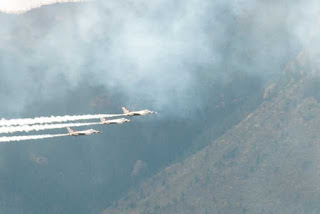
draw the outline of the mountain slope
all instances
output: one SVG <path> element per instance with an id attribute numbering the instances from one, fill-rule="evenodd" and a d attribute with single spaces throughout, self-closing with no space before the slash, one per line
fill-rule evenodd
<path id="1" fill-rule="evenodd" d="M 125 198 L 112 208 L 104 210 L 104 214 L 131 213 L 167 213 L 183 214 L 207 213 L 320 213 L 320 186 L 319 182 L 320 174 L 320 147 L 319 143 L 320 135 L 319 129 L 320 125 L 320 105 L 316 96 L 319 91 L 314 81 L 316 77 L 303 74 L 300 69 L 304 67 L 299 61 L 288 66 L 286 80 L 278 85 L 271 96 L 254 112 L 250 114 L 247 118 L 209 146 L 186 159 L 182 162 L 171 165 L 143 184 L 139 190 L 133 191 Z"/>

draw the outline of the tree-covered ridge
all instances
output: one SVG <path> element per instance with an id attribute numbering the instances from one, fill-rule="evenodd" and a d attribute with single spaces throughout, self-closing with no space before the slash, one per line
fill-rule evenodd
<path id="1" fill-rule="evenodd" d="M 264 101 L 258 109 L 250 114 L 240 123 L 231 130 L 205 148 L 179 163 L 174 164 L 164 169 L 151 179 L 143 184 L 138 190 L 129 193 L 127 197 L 120 201 L 112 208 L 104 210 L 103 214 L 134 213 L 220 213 L 320 213 L 320 206 L 318 202 L 320 197 L 320 188 L 319 181 L 320 171 L 319 167 L 320 161 L 319 153 L 320 149 L 319 141 L 320 137 L 320 105 L 318 100 L 319 87 L 314 83 L 319 80 L 317 76 L 307 75 L 303 72 L 296 72 L 308 68 L 295 61 L 301 66 L 297 71 L 294 66 L 286 75 L 286 80 L 278 83 L 270 97 Z"/>

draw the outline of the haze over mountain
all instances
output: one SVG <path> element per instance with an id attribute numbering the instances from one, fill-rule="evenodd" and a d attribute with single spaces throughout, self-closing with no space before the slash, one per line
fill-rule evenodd
<path id="1" fill-rule="evenodd" d="M 242 121 L 225 134 L 200 151 L 183 160 L 165 168 L 134 191 L 130 192 L 127 197 L 119 201 L 115 207 L 104 210 L 104 214 L 116 214 L 177 213 L 191 214 L 204 213 L 300 213 L 320 213 L 319 199 L 320 195 L 320 187 L 319 183 L 320 173 L 319 165 L 320 161 L 320 135 L 318 130 L 320 125 L 320 100 L 319 91 L 320 75 L 311 75 L 307 53 L 302 53 L 296 61 L 289 64 L 286 70 L 286 76 L 276 84 L 272 84 L 272 90 L 265 97 L 265 101 Z"/>
<path id="2" fill-rule="evenodd" d="M 20 15 L 0 13 L 0 117 L 9 118 L 96 113 L 119 113 L 122 106 L 137 110 L 148 108 L 159 112 L 157 116 L 134 118 L 133 123 L 120 126 L 92 126 L 103 134 L 84 138 L 69 138 L 0 145 L 0 213 L 34 214 L 77 213 L 95 213 L 108 212 L 112 204 L 116 212 L 190 212 L 196 207 L 201 212 L 207 210 L 230 212 L 243 209 L 249 213 L 257 213 L 268 197 L 290 203 L 294 194 L 300 193 L 300 203 L 286 207 L 274 206 L 285 213 L 295 208 L 301 211 L 305 203 L 305 213 L 317 212 L 316 198 L 308 204 L 305 198 L 312 196 L 301 194 L 307 187 L 298 180 L 293 180 L 302 187 L 282 198 L 278 189 L 273 196 L 257 177 L 271 171 L 277 160 L 284 174 L 275 174 L 272 183 L 287 178 L 292 165 L 281 158 L 278 152 L 289 155 L 284 149 L 296 135 L 307 136 L 306 143 L 312 142 L 308 130 L 315 131 L 316 117 L 298 132 L 292 124 L 296 122 L 298 128 L 303 123 L 293 118 L 302 116 L 297 107 L 315 103 L 317 91 L 316 83 L 307 78 L 300 78 L 302 70 L 308 75 L 318 73 L 317 22 L 319 3 L 315 1 L 246 1 L 238 0 L 226 1 L 166 0 L 162 1 L 136 0 L 112 1 L 57 4 L 40 7 Z M 302 154 L 311 154 L 309 150 L 295 141 L 289 148 L 298 153 L 297 159 L 289 158 L 294 164 L 304 160 Z M 290 96 L 297 101 L 297 106 L 282 103 Z M 239 202 L 240 195 L 251 188 L 261 191 L 241 196 L 243 201 Z M 304 159 L 312 162 L 306 168 L 314 169 L 316 158 L 311 161 L 311 156 Z M 192 200 L 197 195 L 202 199 L 201 206 Z M 307 49 L 305 57 L 296 57 L 303 49 Z M 290 120 L 291 125 L 275 118 L 280 113 L 282 120 Z M 234 177 L 240 177 L 244 183 L 240 187 Z M 257 198 L 257 207 L 250 203 L 252 198 Z M 210 188 L 226 192 L 209 193 Z M 216 199 L 216 208 L 208 199 Z M 306 176 L 298 172 L 293 178 Z M 290 137 L 279 136 L 287 131 Z M 281 182 L 289 188 L 291 183 Z M 298 71 L 287 75 L 288 70 Z M 226 185 L 234 188 L 226 191 Z M 255 144 L 257 152 L 251 149 Z M 227 175 L 223 182 L 221 175 Z M 317 150 L 313 143 L 310 148 Z M 252 117 L 245 120 L 251 112 Z"/>

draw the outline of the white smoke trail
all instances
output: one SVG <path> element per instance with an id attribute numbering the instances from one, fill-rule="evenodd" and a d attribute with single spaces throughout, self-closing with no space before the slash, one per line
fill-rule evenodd
<path id="1" fill-rule="evenodd" d="M 24 136 L 20 136 L 4 137 L 0 137 L 0 142 L 8 142 L 17 141 L 34 140 L 42 139 L 53 138 L 60 137 L 69 136 L 69 134 L 56 134 L 52 135 L 46 134 L 48 135 L 36 135 Z"/>
<path id="2" fill-rule="evenodd" d="M 20 126 L 1 127 L 0 128 L 0 133 L 9 133 L 22 132 L 37 131 L 53 129 L 58 129 L 70 127 L 93 126 L 91 125 L 101 125 L 101 123 L 100 122 L 96 122 L 94 123 L 76 123 L 58 124 L 52 124 L 38 125 L 28 126 L 30 125 Z"/>
<path id="3" fill-rule="evenodd" d="M 0 126 L 10 126 L 17 125 L 21 126 L 22 125 L 41 124 L 52 123 L 59 122 L 76 121 L 81 120 L 96 119 L 113 117 L 124 116 L 123 114 L 98 114 L 94 115 L 84 115 L 68 116 L 70 115 L 62 116 L 40 117 L 32 118 L 18 119 L 14 119 L 6 120 L 4 119 L 0 120 Z"/>

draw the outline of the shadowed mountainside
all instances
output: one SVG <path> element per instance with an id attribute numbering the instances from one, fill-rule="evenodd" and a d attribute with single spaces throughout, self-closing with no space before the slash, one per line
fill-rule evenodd
<path id="1" fill-rule="evenodd" d="M 293 63 L 289 64 L 286 70 L 286 76 L 273 87 L 274 89 L 257 110 L 248 115 L 244 120 L 217 140 L 213 141 L 210 145 L 181 162 L 171 165 L 146 182 L 138 189 L 129 193 L 127 197 L 118 202 L 113 208 L 106 209 L 101 213 L 108 214 L 128 213 L 132 214 L 161 213 L 171 214 L 222 213 L 284 213 L 320 213 L 319 194 L 320 159 L 319 155 L 320 149 L 319 141 L 320 137 L 320 111 L 318 77 L 306 71 L 311 68 L 308 62 L 308 57 L 306 53 L 302 53 Z"/>
<path id="2" fill-rule="evenodd" d="M 117 201 L 131 189 L 177 159 L 183 159 L 204 147 L 213 139 L 217 138 L 240 121 L 261 103 L 264 79 L 243 69 L 234 70 L 232 66 L 221 70 L 220 75 L 213 75 L 216 69 L 208 65 L 191 66 L 200 87 L 193 87 L 190 93 L 182 93 L 177 100 L 184 96 L 193 101 L 188 106 L 172 102 L 169 107 L 174 107 L 175 113 L 170 117 L 164 115 L 169 109 L 161 110 L 139 96 L 135 96 L 136 104 L 128 106 L 132 109 L 149 108 L 159 111 L 157 117 L 136 118 L 134 123 L 111 127 L 92 127 L 104 131 L 101 135 L 84 138 L 64 138 L 47 141 L 3 144 L 0 149 L 0 213 L 98 213 L 113 202 Z M 21 15 L 0 14 L 2 26 L 0 33 L 1 57 L 0 61 L 1 73 L 0 85 L 1 113 L 3 118 L 16 118 L 13 108 L 21 109 L 21 117 L 112 112 L 118 112 L 128 99 L 128 94 L 110 87 L 93 82 L 91 78 L 96 69 L 91 68 L 98 53 L 104 53 L 105 48 L 110 47 L 108 37 L 112 36 L 109 24 L 114 23 L 108 19 L 102 19 L 99 25 L 105 34 L 97 34 L 96 40 L 88 42 L 79 36 L 79 16 L 89 3 L 59 4 L 41 7 Z M 72 85 L 73 81 L 68 81 L 68 75 L 73 72 L 76 79 L 78 72 L 84 72 L 79 77 L 78 84 Z M 201 97 L 204 103 L 192 115 L 192 109 L 199 104 L 194 97 Z M 196 138 L 210 126 L 210 135 L 204 132 L 201 142 Z M 229 46 L 224 56 L 227 60 L 233 46 Z M 175 117 L 176 112 L 186 114 L 183 118 Z M 141 169 L 135 170 L 137 163 L 141 163 Z M 235 41 L 234 36 L 224 42 Z M 82 62 L 80 66 L 74 62 Z M 101 78 L 97 73 L 93 76 Z"/>

